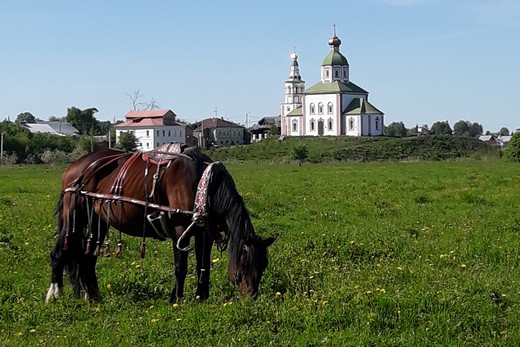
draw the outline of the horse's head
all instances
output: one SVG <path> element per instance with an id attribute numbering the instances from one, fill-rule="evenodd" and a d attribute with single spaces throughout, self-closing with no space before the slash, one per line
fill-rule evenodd
<path id="1" fill-rule="evenodd" d="M 257 297 L 261 278 L 268 264 L 267 251 L 267 247 L 271 245 L 277 238 L 279 234 L 274 234 L 265 239 L 263 239 L 256 235 L 247 242 L 244 243 L 240 251 L 239 262 L 234 262 L 230 259 L 228 266 L 228 279 L 243 292 L 250 295 L 255 298 Z"/>

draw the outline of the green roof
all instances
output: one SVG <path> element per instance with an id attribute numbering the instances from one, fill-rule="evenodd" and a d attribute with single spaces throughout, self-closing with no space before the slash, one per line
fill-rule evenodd
<path id="1" fill-rule="evenodd" d="M 354 98 L 351 102 L 347 107 L 343 113 L 343 115 L 355 115 L 366 114 L 373 115 L 378 114 L 383 115 L 383 113 L 363 98 Z"/>
<path id="2" fill-rule="evenodd" d="M 325 58 L 322 65 L 349 65 L 347 60 L 345 56 L 343 56 L 340 52 L 332 51 Z"/>
<path id="3" fill-rule="evenodd" d="M 287 116 L 301 116 L 303 115 L 302 108 L 301 106 L 297 108 L 288 113 Z"/>
<path id="4" fill-rule="evenodd" d="M 368 92 L 363 89 L 355 84 L 351 82 L 345 83 L 338 81 L 333 81 L 335 82 L 327 83 L 319 82 L 305 90 L 303 94 L 321 94 L 344 93 L 357 93 L 368 94 Z"/>

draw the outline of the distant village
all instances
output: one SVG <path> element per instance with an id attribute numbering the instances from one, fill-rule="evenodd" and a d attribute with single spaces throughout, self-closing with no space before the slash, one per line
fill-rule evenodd
<path id="1" fill-rule="evenodd" d="M 507 146 L 512 134 L 506 127 L 495 133 L 488 132 L 484 134 L 481 126 L 476 123 L 459 121 L 452 130 L 447 122 L 438 122 L 429 127 L 425 125 L 406 130 L 402 122 L 395 122 L 385 125 L 385 114 L 369 101 L 369 92 L 350 80 L 350 67 L 347 59 L 340 51 L 341 41 L 334 30 L 333 36 L 328 40 L 329 50 L 320 67 L 321 81 L 306 89 L 298 64 L 298 55 L 294 51 L 290 56 L 289 76 L 284 83 L 284 94 L 279 116 L 265 116 L 252 126 L 238 124 L 217 116 L 211 117 L 189 124 L 179 119 L 172 109 L 157 109 L 155 104 L 145 110 L 134 109 L 124 116 L 124 120 L 108 126 L 115 129 L 115 142 L 119 144 L 122 134 L 131 133 L 135 138 L 136 149 L 147 151 L 166 143 L 177 142 L 204 147 L 215 147 L 248 144 L 264 140 L 267 136 L 276 136 L 281 139 L 287 136 L 392 136 L 401 137 L 440 133 L 471 136 L 477 137 L 488 144 L 503 148 Z M 79 135 L 86 132 L 76 128 L 64 118 L 45 121 L 33 118 L 19 123 L 33 133 L 44 133 L 60 135 Z M 107 141 L 112 147 L 112 136 L 101 135 L 96 137 L 96 141 Z M 460 129 L 465 127 L 469 130 Z"/>

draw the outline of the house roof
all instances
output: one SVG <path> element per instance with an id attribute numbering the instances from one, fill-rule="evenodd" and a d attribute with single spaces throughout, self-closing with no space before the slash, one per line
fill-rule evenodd
<path id="1" fill-rule="evenodd" d="M 230 128 L 228 127 L 235 128 L 244 128 L 244 127 L 238 124 L 228 121 L 227 121 L 222 118 L 218 118 L 214 117 L 212 118 L 208 118 L 203 120 L 202 123 L 203 128 L 206 129 L 220 128 L 225 127 Z M 199 129 L 201 126 L 201 122 L 199 122 L 196 129 Z"/>
<path id="2" fill-rule="evenodd" d="M 383 115 L 384 113 L 379 110 L 363 98 L 354 98 L 351 102 L 347 107 L 343 113 L 345 115 L 358 115 L 362 114 L 377 115 Z"/>
<path id="3" fill-rule="evenodd" d="M 76 135 L 80 132 L 75 128 L 68 122 L 52 121 L 39 121 L 39 123 L 22 123 L 31 133 L 47 133 L 64 136 L 71 135 Z"/>
<path id="4" fill-rule="evenodd" d="M 303 114 L 303 110 L 301 106 L 297 108 L 288 113 L 287 116 L 302 116 Z"/>
<path id="5" fill-rule="evenodd" d="M 169 109 L 161 109 L 159 110 L 148 110 L 144 111 L 138 110 L 133 110 L 129 112 L 125 116 L 126 121 L 122 123 L 116 125 L 116 128 L 139 127 L 145 127 L 164 126 L 164 117 L 167 116 L 173 117 L 174 120 L 176 116 L 174 112 Z M 167 126 L 176 126 L 181 124 L 174 122 Z"/>
<path id="6" fill-rule="evenodd" d="M 129 112 L 125 116 L 126 119 L 145 118 L 162 118 L 168 114 L 169 113 L 176 117 L 175 113 L 169 109 L 158 109 L 154 110 L 133 110 Z"/>
<path id="7" fill-rule="evenodd" d="M 349 93 L 368 94 L 368 92 L 352 82 L 344 83 L 339 81 L 335 81 L 330 83 L 319 82 L 305 90 L 303 94 L 322 94 L 343 93 Z"/>
<path id="8" fill-rule="evenodd" d="M 495 140 L 495 139 L 494 135 L 481 135 L 477 138 L 480 140 L 486 142 L 493 140 Z"/>

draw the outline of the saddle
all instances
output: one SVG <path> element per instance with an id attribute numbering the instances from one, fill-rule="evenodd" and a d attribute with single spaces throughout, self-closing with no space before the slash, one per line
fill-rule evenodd
<path id="1" fill-rule="evenodd" d="M 187 146 L 185 144 L 177 143 L 167 143 L 160 146 L 147 153 L 143 153 L 142 158 L 144 161 L 148 161 L 153 164 L 158 165 L 156 164 L 162 163 L 173 160 L 179 157 L 184 150 Z"/>

